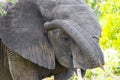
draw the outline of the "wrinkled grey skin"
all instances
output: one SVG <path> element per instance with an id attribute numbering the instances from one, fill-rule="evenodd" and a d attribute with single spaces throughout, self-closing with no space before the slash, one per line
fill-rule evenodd
<path id="1" fill-rule="evenodd" d="M 100 48 L 98 43 L 101 32 L 101 27 L 100 25 L 95 18 L 93 11 L 81 0 L 38 0 L 37 4 L 38 4 L 43 16 L 47 16 L 45 17 L 49 18 L 53 20 L 50 22 L 46 22 L 44 25 L 48 30 L 49 31 L 53 29 L 60 28 L 65 29 L 65 26 L 67 26 L 65 31 L 69 31 L 66 33 L 71 37 L 72 37 L 76 44 L 77 43 L 78 45 L 77 49 L 75 44 L 75 47 L 73 47 L 73 45 L 72 43 L 72 47 L 67 45 L 67 46 L 71 49 L 67 51 L 73 50 L 75 49 L 76 52 L 72 51 L 74 52 L 71 51 L 73 56 L 73 64 L 74 68 L 79 68 L 85 70 L 89 68 L 94 68 L 99 66 L 101 67 L 104 63 L 103 54 Z M 77 29 L 76 33 L 74 33 L 68 30 L 67 28 L 70 27 L 71 25 L 71 30 L 74 27 L 73 31 Z M 61 64 L 65 66 L 66 63 L 63 62 L 58 60 Z M 60 54 L 61 50 L 56 50 L 58 54 L 56 56 Z M 57 45 L 54 45 L 55 43 L 56 44 L 54 41 L 53 45 L 55 46 L 56 47 L 60 47 Z M 57 59 L 63 59 L 63 58 L 59 56 Z M 63 48 L 62 50 L 65 54 L 66 52 Z M 80 56 L 83 55 L 84 57 Z M 51 43 L 53 41 L 52 39 Z M 79 55 L 79 59 L 78 57 Z"/>
<path id="2" fill-rule="evenodd" d="M 3 41 L 4 44 L 12 51 L 8 52 L 8 55 L 15 52 L 14 59 L 16 56 L 18 60 L 12 61 L 9 59 L 10 70 L 13 78 L 13 80 L 40 80 L 48 76 L 55 75 L 55 80 L 66 80 L 71 76 L 73 75 L 73 71 L 76 71 L 76 69 L 81 69 L 82 73 L 82 76 L 84 76 L 86 70 L 90 68 L 102 67 L 104 63 L 103 54 L 98 44 L 99 39 L 101 32 L 101 28 L 99 24 L 96 20 L 92 10 L 84 3 L 80 0 L 27 0 L 20 0 L 17 5 L 19 6 L 13 7 L 9 12 L 8 10 L 8 15 L 6 16 L 5 21 L 7 24 L 0 29 L 1 33 L 0 36 Z"/>

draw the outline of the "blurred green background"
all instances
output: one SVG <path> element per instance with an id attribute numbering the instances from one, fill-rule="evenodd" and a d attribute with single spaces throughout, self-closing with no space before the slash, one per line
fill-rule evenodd
<path id="1" fill-rule="evenodd" d="M 95 12 L 96 17 L 100 23 L 102 27 L 102 32 L 100 40 L 100 45 L 104 53 L 105 59 L 105 66 L 104 64 L 105 71 L 104 71 L 99 68 L 94 69 L 90 70 L 87 70 L 87 72 L 85 76 L 85 80 L 120 80 L 120 0 L 86 0 L 86 2 Z M 7 13 L 2 9 L 2 3 L 0 3 L 0 15 L 3 15 Z M 76 75 L 72 77 L 71 78 L 70 80 L 77 80 L 77 76 Z M 9 2 L 15 3 L 16 0 L 6 0 Z M 1 1 L 6 1 L 4 0 L 0 0 Z M 53 79 L 48 79 L 51 80 Z"/>

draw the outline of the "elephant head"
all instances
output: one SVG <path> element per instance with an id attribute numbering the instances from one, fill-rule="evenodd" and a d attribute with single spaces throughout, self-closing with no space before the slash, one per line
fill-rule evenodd
<path id="1" fill-rule="evenodd" d="M 87 32 L 72 21 L 70 20 L 53 20 L 53 21 L 45 23 L 44 25 L 46 30 L 49 31 L 59 28 L 60 29 L 62 29 L 62 31 L 55 33 L 53 30 L 51 34 L 50 35 L 50 40 L 52 43 L 55 49 L 53 50 L 55 50 L 57 54 L 56 54 L 59 59 L 60 59 L 61 63 L 63 62 L 63 65 L 67 67 L 68 65 L 69 64 L 71 63 L 71 65 L 73 64 L 74 69 L 75 68 L 79 68 L 85 70 L 89 68 L 101 67 L 101 69 L 104 62 L 103 55 L 103 54 L 96 40 L 96 37 L 95 39 L 88 33 Z M 68 54 L 72 59 L 72 61 L 71 61 L 69 57 L 67 60 Z M 67 62 L 65 62 L 66 60 Z M 68 64 L 66 63 L 68 62 Z M 70 62 L 74 62 L 72 63 Z M 52 40 L 53 39 L 55 40 Z M 63 53 L 65 54 L 62 54 Z M 63 56 L 60 56 L 61 55 Z M 64 61 L 61 61 L 62 60 Z"/>
<path id="2" fill-rule="evenodd" d="M 24 58 L 38 65 L 48 69 L 55 69 L 55 59 L 63 66 L 65 67 L 73 70 L 78 68 L 84 70 L 91 68 L 100 67 L 104 64 L 103 54 L 99 46 L 98 42 L 100 34 L 97 36 L 91 35 L 91 31 L 90 33 L 85 30 L 87 29 L 85 29 L 71 19 L 62 20 L 60 19 L 52 19 L 48 17 L 41 14 L 41 11 L 38 5 L 32 2 L 26 2 L 24 3 L 17 3 L 13 8 L 8 11 L 8 13 L 5 18 L 5 22 L 4 26 L 1 27 L 0 31 L 0 36 L 4 44 L 11 50 L 15 52 Z M 98 33 L 102 32 L 101 31 L 101 29 L 97 29 Z M 94 30 L 94 28 L 91 29 Z M 26 5 L 27 3 L 27 7 Z"/>

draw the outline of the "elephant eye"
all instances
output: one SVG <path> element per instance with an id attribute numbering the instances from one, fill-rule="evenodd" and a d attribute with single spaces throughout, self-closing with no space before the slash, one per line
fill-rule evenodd
<path id="1" fill-rule="evenodd" d="M 65 37 L 64 40 L 65 41 L 69 41 L 69 37 Z"/>
<path id="2" fill-rule="evenodd" d="M 63 36 L 61 37 L 62 41 L 65 41 L 66 42 L 70 40 L 71 39 L 67 36 Z"/>

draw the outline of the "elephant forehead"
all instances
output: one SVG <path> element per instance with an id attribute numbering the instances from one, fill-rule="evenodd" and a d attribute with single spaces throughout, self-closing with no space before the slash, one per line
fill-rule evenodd
<path id="1" fill-rule="evenodd" d="M 81 27 L 92 36 L 96 36 L 94 37 L 99 38 L 101 33 L 101 27 L 99 23 L 97 21 L 94 15 L 88 11 L 87 10 L 83 10 L 83 11 L 75 13 L 70 16 L 70 20 L 71 19 L 75 22 L 79 24 L 80 26 Z"/>

